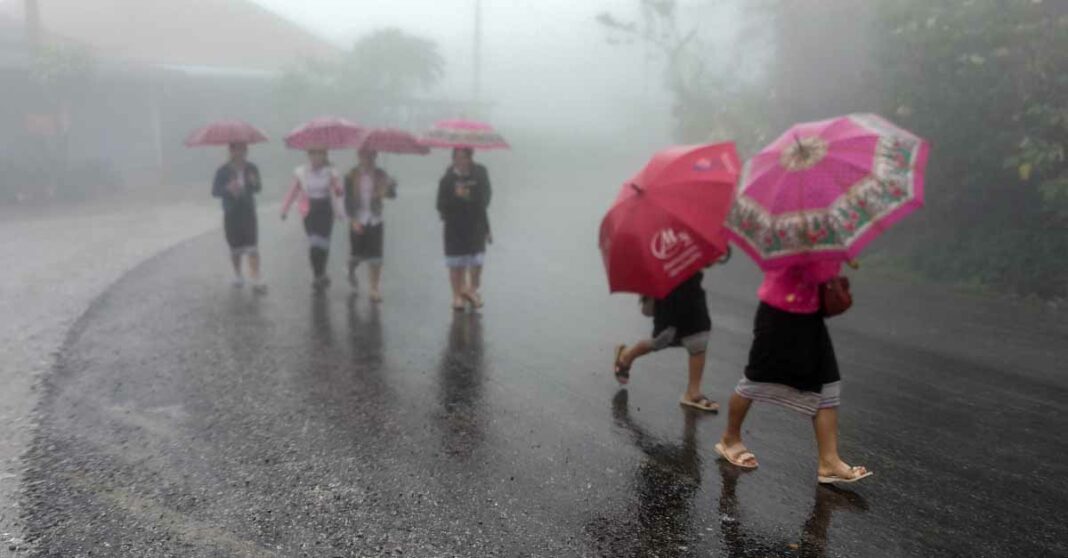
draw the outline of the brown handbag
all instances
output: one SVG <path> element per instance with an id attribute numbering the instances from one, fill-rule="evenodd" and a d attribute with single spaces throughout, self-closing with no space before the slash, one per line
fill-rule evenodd
<path id="1" fill-rule="evenodd" d="M 840 315 L 849 310 L 853 303 L 853 300 L 850 289 L 850 283 L 848 278 L 844 276 L 838 276 L 821 285 L 820 289 L 821 305 L 822 312 L 825 317 L 832 317 Z"/>

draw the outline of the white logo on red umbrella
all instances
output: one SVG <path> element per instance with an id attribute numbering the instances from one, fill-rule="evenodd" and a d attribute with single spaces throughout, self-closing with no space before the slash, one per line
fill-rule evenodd
<path id="1" fill-rule="evenodd" d="M 667 260 L 676 256 L 689 246 L 693 245 L 693 241 L 689 233 L 682 231 L 677 231 L 671 228 L 665 228 L 654 234 L 651 243 L 651 252 L 658 259 L 663 260 Z"/>

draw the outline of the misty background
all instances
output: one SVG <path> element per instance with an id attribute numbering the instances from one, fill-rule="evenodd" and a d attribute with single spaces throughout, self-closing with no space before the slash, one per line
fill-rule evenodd
<path id="1" fill-rule="evenodd" d="M 278 197 L 303 154 L 282 149 L 279 139 L 291 128 L 315 116 L 330 114 L 422 132 L 435 120 L 465 115 L 491 121 L 513 143 L 514 151 L 487 157 L 505 200 L 511 184 L 537 184 L 538 193 L 588 213 L 592 231 L 620 181 L 636 171 L 653 151 L 668 144 L 736 140 L 744 156 L 752 155 L 792 123 L 860 111 L 879 113 L 932 141 L 927 208 L 872 247 L 870 265 L 907 280 L 948 282 L 977 290 L 1057 301 L 1068 295 L 1068 162 L 1068 2 L 1047 0 L 812 0 L 801 3 L 781 0 L 394 0 L 387 2 L 308 0 L 0 0 L 0 202 L 3 214 L 102 200 L 158 202 L 206 197 L 206 182 L 224 154 L 181 147 L 188 131 L 217 118 L 244 118 L 267 130 L 275 142 L 253 149 L 253 158 L 266 173 L 268 199 Z M 388 161 L 405 176 L 420 177 L 411 188 L 432 188 L 446 160 L 441 156 Z M 338 153 L 334 162 L 348 167 L 353 155 Z"/>

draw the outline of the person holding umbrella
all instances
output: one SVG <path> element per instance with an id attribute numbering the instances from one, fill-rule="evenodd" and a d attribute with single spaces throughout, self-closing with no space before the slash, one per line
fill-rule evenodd
<path id="1" fill-rule="evenodd" d="M 318 291 L 328 287 L 331 281 L 326 273 L 334 218 L 347 222 L 347 214 L 342 200 L 343 192 L 341 178 L 330 162 L 328 156 L 328 149 L 341 149 L 359 145 L 364 133 L 361 128 L 343 119 L 325 118 L 312 121 L 298 128 L 285 137 L 289 148 L 306 150 L 309 163 L 295 169 L 293 183 L 282 205 L 281 217 L 284 221 L 292 204 L 296 201 L 303 217 L 305 230 L 309 243 L 309 258 L 314 276 L 313 285 Z"/>
<path id="2" fill-rule="evenodd" d="M 261 277 L 258 244 L 258 230 L 254 194 L 259 193 L 262 185 L 258 167 L 247 160 L 248 144 L 268 141 L 265 134 L 247 123 L 235 120 L 217 122 L 195 131 L 186 141 L 186 146 L 227 145 L 229 150 L 229 160 L 216 171 L 211 194 L 222 201 L 225 237 L 229 247 L 234 276 L 232 284 L 236 287 L 243 287 L 245 283 L 242 267 L 242 256 L 246 257 L 254 292 L 260 294 L 267 292 Z"/>
<path id="3" fill-rule="evenodd" d="M 381 302 L 380 282 L 383 258 L 384 236 L 383 208 L 385 199 L 396 198 L 396 181 L 376 165 L 377 151 L 364 147 L 358 151 L 358 165 L 344 177 L 344 198 L 348 214 L 351 218 L 350 237 L 351 253 L 348 265 L 348 279 L 353 288 L 357 287 L 356 269 L 361 262 L 368 263 L 368 277 L 370 285 L 370 299 L 374 302 Z"/>
<path id="4" fill-rule="evenodd" d="M 657 153 L 643 170 L 626 184 L 600 227 L 600 246 L 612 292 L 634 292 L 642 295 L 643 313 L 654 319 L 653 336 L 629 348 L 624 345 L 617 346 L 614 364 L 615 379 L 623 385 L 629 382 L 630 370 L 635 360 L 649 353 L 673 346 L 685 347 L 689 355 L 687 388 L 680 398 L 680 404 L 708 412 L 718 412 L 719 405 L 703 394 L 701 387 L 711 326 L 703 285 L 702 269 L 729 254 L 723 224 L 732 202 L 739 163 L 734 144 L 673 147 Z"/>
<path id="5" fill-rule="evenodd" d="M 380 285 L 383 260 L 384 244 L 383 201 L 396 197 L 397 182 L 377 165 L 378 152 L 425 155 L 429 152 L 429 148 L 421 144 L 415 136 L 402 130 L 387 128 L 378 128 L 369 132 L 363 140 L 358 151 L 359 164 L 346 175 L 344 184 L 346 208 L 351 219 L 350 238 L 351 253 L 348 269 L 349 281 L 353 288 L 357 287 L 356 269 L 362 261 L 368 263 L 368 276 L 370 284 L 370 299 L 376 303 L 382 301 Z"/>
<path id="6" fill-rule="evenodd" d="M 491 199 L 491 187 L 487 169 L 473 160 L 474 149 L 509 149 L 508 143 L 487 124 L 464 120 L 451 120 L 437 123 L 424 140 L 426 146 L 452 148 L 452 161 L 439 183 L 437 209 L 444 224 L 444 246 L 453 298 L 453 310 L 462 311 L 468 303 L 475 309 L 482 307 L 483 302 L 480 291 L 486 245 L 492 240 L 487 210 Z"/>
<path id="7" fill-rule="evenodd" d="M 469 148 L 457 148 L 453 150 L 452 163 L 440 181 L 437 202 L 437 209 L 444 224 L 444 240 L 446 264 L 449 270 L 453 299 L 453 309 L 459 311 L 464 309 L 466 301 L 474 308 L 480 308 L 483 302 L 479 293 L 485 250 L 490 237 L 488 210 L 492 192 L 487 169 L 473 161 L 473 150 Z"/>
<path id="8" fill-rule="evenodd" d="M 745 469 L 757 469 L 758 460 L 742 441 L 742 426 L 753 401 L 772 403 L 811 417 L 818 449 L 817 479 L 820 484 L 852 483 L 873 475 L 866 467 L 848 465 L 838 453 L 838 408 L 842 394 L 839 368 L 825 319 L 842 312 L 852 303 L 846 278 L 840 277 L 842 262 L 852 262 L 867 243 L 923 204 L 924 174 L 929 146 L 927 142 L 873 114 L 858 114 L 824 121 L 801 124 L 791 129 L 746 163 L 738 198 L 728 220 L 728 235 L 761 266 L 766 276 L 758 291 L 760 302 L 754 322 L 754 337 L 744 374 L 731 397 L 727 428 L 714 449 L 726 462 Z"/>

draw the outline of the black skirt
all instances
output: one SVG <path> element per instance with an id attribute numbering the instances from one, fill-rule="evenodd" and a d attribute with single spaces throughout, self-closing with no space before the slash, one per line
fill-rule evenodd
<path id="1" fill-rule="evenodd" d="M 224 212 L 224 229 L 227 242 L 230 248 L 236 250 L 256 247 L 258 241 L 257 220 L 254 206 L 242 204 L 235 206 Z"/>
<path id="2" fill-rule="evenodd" d="M 365 226 L 362 234 L 358 234 L 354 231 L 350 231 L 351 256 L 355 259 L 360 261 L 369 260 L 380 260 L 383 258 L 384 246 L 384 224 L 381 223 L 373 226 Z"/>
<path id="3" fill-rule="evenodd" d="M 757 311 L 754 322 L 754 338 L 744 376 L 751 381 L 786 385 L 802 391 L 820 392 L 823 385 L 841 380 L 832 341 L 821 313 L 799 314 L 784 311 L 762 302 Z"/>
<path id="4" fill-rule="evenodd" d="M 334 213 L 331 201 L 328 197 L 323 199 L 309 199 L 309 210 L 304 219 L 304 225 L 305 231 L 308 236 L 315 236 L 325 238 L 330 238 L 333 226 L 334 218 Z"/>

